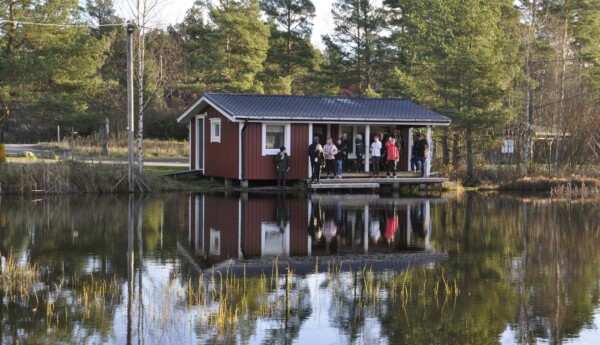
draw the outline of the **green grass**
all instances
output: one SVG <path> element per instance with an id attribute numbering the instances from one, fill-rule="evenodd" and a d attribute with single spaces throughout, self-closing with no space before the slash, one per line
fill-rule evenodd
<path id="1" fill-rule="evenodd" d="M 189 167 L 173 166 L 145 166 L 144 169 L 145 172 L 153 174 L 164 174 L 180 172 L 187 171 Z"/>

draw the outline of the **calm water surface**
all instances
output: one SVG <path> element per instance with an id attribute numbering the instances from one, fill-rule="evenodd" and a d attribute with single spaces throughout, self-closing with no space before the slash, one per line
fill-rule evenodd
<path id="1" fill-rule="evenodd" d="M 288 195 L 200 195 L 178 194 L 155 195 L 144 199 L 104 196 L 17 198 L 0 196 L 0 248 L 5 280 L 9 256 L 20 265 L 37 264 L 41 279 L 23 293 L 2 293 L 0 344 L 470 344 L 600 344 L 600 206 L 596 203 L 567 203 L 508 195 L 467 193 L 454 198 L 404 198 L 370 195 L 326 195 L 307 197 Z"/>

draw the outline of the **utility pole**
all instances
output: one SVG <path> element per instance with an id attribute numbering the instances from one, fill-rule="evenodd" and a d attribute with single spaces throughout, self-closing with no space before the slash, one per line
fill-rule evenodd
<path id="1" fill-rule="evenodd" d="M 134 87 L 133 83 L 134 79 L 133 70 L 133 63 L 132 44 L 133 34 L 135 31 L 135 25 L 130 22 L 127 25 L 127 108 L 128 124 L 127 128 L 128 136 L 128 184 L 130 193 L 134 191 L 135 176 L 134 165 L 134 146 L 133 142 L 134 136 Z"/>

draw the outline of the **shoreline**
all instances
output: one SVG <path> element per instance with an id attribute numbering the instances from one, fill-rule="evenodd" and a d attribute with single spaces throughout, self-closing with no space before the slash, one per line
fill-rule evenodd
<path id="1" fill-rule="evenodd" d="M 80 194 L 86 193 L 109 194 L 129 193 L 127 185 L 119 182 L 127 173 L 127 166 L 122 164 L 100 163 L 93 163 L 81 161 L 58 161 L 52 162 L 33 161 L 29 162 L 14 162 L 0 163 L 0 195 Z M 520 177 L 506 183 L 488 184 L 472 187 L 465 187 L 457 182 L 444 183 L 439 189 L 443 192 L 466 191 L 487 192 L 491 191 L 545 193 L 557 198 L 600 197 L 600 179 L 582 176 L 559 177 L 538 175 L 534 176 Z M 149 168 L 140 178 L 154 192 L 279 192 L 310 192 L 310 188 L 297 181 L 290 181 L 290 185 L 284 189 L 265 184 L 246 187 L 234 186 L 229 182 L 218 179 L 204 178 L 193 175 L 176 178 L 166 176 Z M 387 192 L 386 188 L 373 189 L 373 193 Z"/>

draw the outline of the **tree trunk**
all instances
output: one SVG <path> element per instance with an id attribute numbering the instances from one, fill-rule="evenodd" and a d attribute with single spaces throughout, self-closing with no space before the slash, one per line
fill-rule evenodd
<path id="1" fill-rule="evenodd" d="M 452 164 L 454 168 L 457 168 L 459 163 L 459 156 L 460 152 L 459 145 L 459 139 L 460 141 L 459 134 L 455 131 L 453 131 L 452 136 L 453 145 L 452 150 Z"/>
<path id="2" fill-rule="evenodd" d="M 472 130 L 471 128 L 467 128 L 466 133 L 466 137 L 467 171 L 467 179 L 471 181 L 474 177 L 474 164 L 473 141 L 473 135 Z"/>
<path id="3" fill-rule="evenodd" d="M 145 58 L 145 37 L 146 7 L 142 12 L 138 6 L 138 10 L 142 19 L 141 21 L 142 25 L 139 26 L 138 49 L 138 112 L 138 124 L 137 147 L 138 170 L 141 175 L 144 169 L 143 146 L 144 111 L 145 107 L 144 88 Z"/>
<path id="4" fill-rule="evenodd" d="M 560 97 L 558 118 L 555 122 L 554 131 L 554 146 L 553 169 L 554 173 L 558 172 L 558 167 L 560 155 L 560 132 L 562 131 L 562 127 L 564 115 L 565 87 L 566 71 L 566 62 L 568 51 L 568 17 L 565 17 L 563 31 L 563 35 L 561 45 L 561 69 L 560 92 Z"/>
<path id="5" fill-rule="evenodd" d="M 447 127 L 443 129 L 443 133 L 441 138 L 442 144 L 442 159 L 444 166 L 445 166 L 449 165 L 450 161 L 449 152 L 449 147 L 448 138 L 449 130 Z"/>
<path id="6" fill-rule="evenodd" d="M 531 73 L 530 69 L 531 51 L 531 33 L 528 32 L 526 40 L 526 61 L 525 68 L 526 76 L 525 74 L 526 82 L 526 118 L 525 127 L 523 135 L 523 158 L 522 175 L 527 176 L 529 172 L 529 167 L 532 159 L 531 155 L 532 149 L 532 137 L 533 115 L 533 110 L 531 98 Z M 533 23 L 530 23 L 530 31 Z"/>

